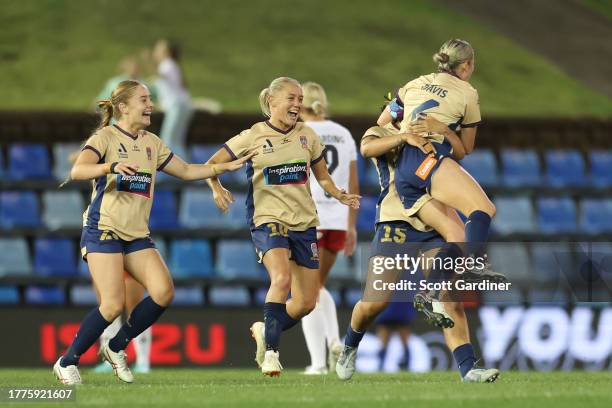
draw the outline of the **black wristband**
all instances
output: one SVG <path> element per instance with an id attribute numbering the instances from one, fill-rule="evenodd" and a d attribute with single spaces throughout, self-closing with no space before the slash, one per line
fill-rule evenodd
<path id="1" fill-rule="evenodd" d="M 118 162 L 113 162 L 110 167 L 110 173 L 113 174 L 118 174 L 115 170 L 116 166 L 120 163 Z"/>

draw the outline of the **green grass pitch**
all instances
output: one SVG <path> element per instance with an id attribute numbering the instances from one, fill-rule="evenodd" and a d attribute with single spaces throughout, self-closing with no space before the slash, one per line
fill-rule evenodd
<path id="1" fill-rule="evenodd" d="M 294 405 L 313 407 L 472 407 L 573 407 L 612 407 L 612 395 L 610 388 L 612 372 L 504 372 L 495 384 L 461 384 L 457 372 L 436 372 L 424 374 L 357 374 L 350 382 L 341 382 L 334 375 L 320 376 L 305 376 L 294 370 L 286 370 L 280 378 L 265 378 L 256 369 L 242 370 L 204 369 L 157 369 L 150 374 L 138 375 L 135 383 L 129 385 L 121 383 L 111 374 L 94 374 L 83 368 L 82 375 L 85 384 L 77 388 L 77 402 L 47 403 L 43 406 L 171 407 L 287 407 Z M 0 369 L 0 387 L 51 387 L 58 386 L 50 369 Z M 0 403 L 1 406 L 29 406 L 33 404 L 11 403 Z"/>

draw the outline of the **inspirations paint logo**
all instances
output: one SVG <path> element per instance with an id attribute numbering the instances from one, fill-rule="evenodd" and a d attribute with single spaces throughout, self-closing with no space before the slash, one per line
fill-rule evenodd
<path id="1" fill-rule="evenodd" d="M 308 181 L 309 165 L 305 162 L 292 162 L 264 168 L 263 173 L 266 185 L 304 184 Z"/>
<path id="2" fill-rule="evenodd" d="M 125 175 L 117 174 L 116 181 L 117 191 L 126 192 L 143 196 L 150 199 L 150 195 L 152 180 L 152 173 L 145 171 L 140 171 L 132 175 Z"/>

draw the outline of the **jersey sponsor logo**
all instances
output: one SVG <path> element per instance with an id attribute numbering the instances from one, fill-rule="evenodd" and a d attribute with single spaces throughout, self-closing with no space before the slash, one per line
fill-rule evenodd
<path id="1" fill-rule="evenodd" d="M 431 156 L 429 156 L 423 161 L 417 169 L 415 173 L 417 176 L 423 180 L 426 180 L 431 171 L 437 162 L 437 159 Z"/>
<path id="2" fill-rule="evenodd" d="M 136 172 L 134 175 L 125 175 L 117 174 L 116 179 L 116 187 L 118 192 L 126 192 L 150 198 L 150 193 L 152 181 L 152 174 L 145 170 Z"/>
<path id="3" fill-rule="evenodd" d="M 437 85 L 433 84 L 427 84 L 422 86 L 421 90 L 423 90 L 432 93 L 441 97 L 441 98 L 445 98 L 447 96 L 448 90 Z"/>
<path id="4" fill-rule="evenodd" d="M 308 141 L 306 136 L 302 135 L 300 135 L 300 142 L 303 149 L 308 149 Z"/>
<path id="5" fill-rule="evenodd" d="M 274 151 L 274 149 L 271 141 L 269 140 L 271 139 L 266 139 L 266 143 L 263 146 L 263 154 L 273 153 Z"/>
<path id="6" fill-rule="evenodd" d="M 119 158 L 128 158 L 128 153 L 126 148 L 124 144 L 123 146 L 123 143 L 120 143 L 120 145 L 118 149 L 118 154 Z"/>
<path id="7" fill-rule="evenodd" d="M 264 168 L 263 173 L 266 185 L 304 184 L 308 181 L 309 165 L 305 162 L 293 162 Z"/>

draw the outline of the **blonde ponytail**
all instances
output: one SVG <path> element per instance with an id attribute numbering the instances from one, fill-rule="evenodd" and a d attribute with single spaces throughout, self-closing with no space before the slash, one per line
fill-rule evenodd
<path id="1" fill-rule="evenodd" d="M 467 41 L 459 39 L 451 39 L 444 43 L 440 48 L 438 52 L 433 55 L 433 60 L 437 66 L 439 72 L 454 72 L 457 67 L 462 63 L 474 59 L 474 51 L 471 45 Z"/>
<path id="2" fill-rule="evenodd" d="M 101 119 L 100 117 L 100 122 L 97 128 L 98 130 L 103 128 L 109 125 L 113 116 L 113 111 L 114 111 L 112 103 L 110 99 L 105 99 L 97 102 L 98 110 L 99 108 Z"/>
<path id="3" fill-rule="evenodd" d="M 328 101 L 325 90 L 320 84 L 313 82 L 307 82 L 302 85 L 304 95 L 303 104 L 306 109 L 310 111 L 314 114 L 318 116 L 326 117 L 328 114 Z"/>
<path id="4" fill-rule="evenodd" d="M 259 99 L 260 106 L 261 110 L 264 115 L 265 116 L 269 118 L 271 115 L 269 104 L 269 100 L 270 94 L 269 88 L 265 88 L 260 92 Z"/>

